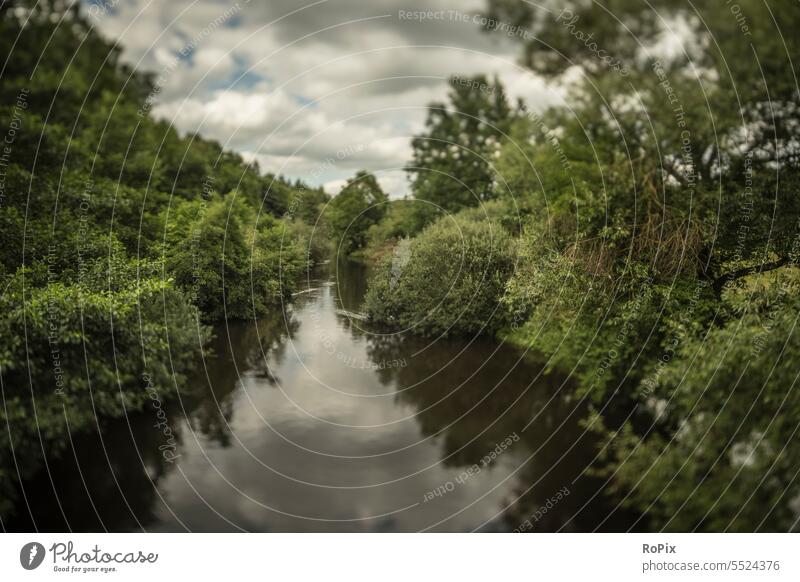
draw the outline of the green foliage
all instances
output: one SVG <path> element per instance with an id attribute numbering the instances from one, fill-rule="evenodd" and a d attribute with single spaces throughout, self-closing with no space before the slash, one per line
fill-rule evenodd
<path id="1" fill-rule="evenodd" d="M 73 434 L 94 428 L 104 421 L 142 408 L 147 401 L 145 373 L 165 401 L 175 394 L 209 334 L 200 321 L 254 317 L 276 308 L 295 287 L 308 262 L 302 220 L 316 216 L 328 198 L 323 192 L 260 173 L 259 168 L 213 142 L 194 135 L 181 136 L 168 124 L 147 115 L 155 89 L 149 76 L 131 72 L 120 60 L 120 49 L 97 34 L 77 2 L 12 0 L 0 6 L 0 54 L 5 64 L 0 92 L 0 125 L 5 128 L 0 193 L 0 309 L 0 375 L 4 404 L 0 412 L 0 425 L 7 426 L 0 436 L 0 514 L 5 516 L 15 491 L 16 465 L 23 480 L 41 467 L 43 452 L 52 457 L 64 451 Z"/>
<path id="2" fill-rule="evenodd" d="M 742 269 L 765 262 L 788 261 L 800 208 L 797 196 L 799 151 L 792 138 L 800 121 L 796 85 L 785 72 L 800 55 L 800 45 L 795 38 L 784 43 L 774 27 L 790 30 L 800 16 L 787 0 L 769 6 L 757 1 L 735 4 L 743 18 L 737 18 L 732 5 L 721 10 L 715 2 L 700 2 L 691 9 L 667 0 L 646 7 L 632 0 L 616 0 L 604 6 L 569 1 L 553 12 L 539 11 L 513 0 L 490 0 L 488 12 L 494 22 L 535 30 L 535 39 L 524 43 L 525 61 L 539 73 L 558 75 L 577 63 L 592 84 L 575 87 L 569 112 L 550 112 L 536 119 L 539 130 L 543 120 L 551 131 L 550 147 L 577 166 L 575 160 L 594 167 L 590 181 L 598 196 L 589 209 L 605 221 L 581 236 L 624 235 L 615 241 L 632 250 L 634 259 L 666 260 L 657 270 L 670 273 L 679 267 L 702 271 L 718 291 Z M 514 133 L 521 151 L 504 151 L 497 167 L 509 171 L 508 182 L 526 189 L 516 195 L 539 191 L 557 205 L 558 195 L 547 188 L 547 181 L 564 171 L 551 163 L 541 168 L 539 153 L 524 143 L 524 128 Z M 642 49 L 642 45 L 660 40 L 668 16 L 686 24 L 696 36 L 684 53 L 667 60 Z M 630 73 L 624 76 L 602 64 L 593 50 L 598 47 L 629 65 Z M 764 68 L 764 57 L 746 49 L 758 40 L 760 50 L 774 59 Z M 784 16 L 776 22 L 772 11 L 784 7 Z M 626 21 L 626 30 L 620 29 L 618 18 Z M 588 44 L 578 37 L 593 34 Z"/>
<path id="3" fill-rule="evenodd" d="M 420 206 L 426 203 L 407 198 L 405 199 L 389 201 L 385 215 L 380 221 L 370 227 L 367 234 L 368 240 L 366 247 L 358 253 L 358 257 L 372 264 L 380 263 L 387 253 L 391 253 L 396 244 L 402 239 L 415 236 L 424 228 L 429 219 L 426 211 L 421 211 Z"/>
<path id="4" fill-rule="evenodd" d="M 698 333 L 713 316 L 714 298 L 709 285 L 701 279 L 681 278 L 666 284 L 657 283 L 647 268 L 639 266 L 612 279 L 601 273 L 594 276 L 568 255 L 552 249 L 541 239 L 526 233 L 519 241 L 519 260 L 517 269 L 509 280 L 502 300 L 512 323 L 502 331 L 504 336 L 515 343 L 546 355 L 550 368 L 570 370 L 579 381 L 578 392 L 603 405 L 613 398 L 620 405 L 637 401 L 637 384 L 652 371 L 661 356 L 672 349 L 672 344 Z"/>
<path id="5" fill-rule="evenodd" d="M 328 221 L 337 244 L 338 251 L 346 255 L 363 248 L 367 242 L 367 235 L 370 229 L 379 222 L 386 212 L 388 202 L 388 198 L 382 190 L 375 177 L 367 172 L 361 170 L 353 178 L 349 179 L 338 195 L 334 197 L 329 206 L 328 215 Z"/>
<path id="6" fill-rule="evenodd" d="M 4 340 L 0 348 L 0 362 L 4 406 L 0 414 L 0 422 L 4 427 L 0 437 L 0 513 L 6 514 L 15 496 L 16 466 L 22 478 L 30 477 L 37 468 L 42 445 L 53 458 L 69 446 L 71 435 L 92 428 L 104 418 L 118 417 L 143 407 L 148 399 L 144 375 L 148 375 L 164 399 L 173 394 L 182 381 L 182 373 L 197 355 L 209 333 L 197 320 L 184 295 L 172 282 L 158 277 L 161 267 L 147 262 L 133 264 L 118 255 L 110 260 L 88 263 L 81 283 L 52 282 L 43 286 L 34 285 L 41 276 L 22 269 L 8 281 L 0 301 L 0 328 Z"/>
<path id="7" fill-rule="evenodd" d="M 174 219 L 167 224 L 168 245 L 164 252 L 169 272 L 174 274 L 178 285 L 187 291 L 195 306 L 211 321 L 223 319 L 245 319 L 266 314 L 288 296 L 307 265 L 306 255 L 297 240 L 285 227 L 286 223 L 266 215 L 257 219 L 255 213 L 245 201 L 232 195 L 224 198 L 214 195 L 208 201 L 186 202 L 178 206 Z"/>
<path id="8" fill-rule="evenodd" d="M 420 213 L 416 210 L 419 205 L 424 204 L 411 199 L 404 199 L 391 201 L 382 220 L 371 227 L 368 234 L 371 244 L 376 245 L 406 237 L 414 236 L 424 228 L 424 224 L 420 219 Z"/>
<path id="9" fill-rule="evenodd" d="M 800 56 L 798 41 L 778 32 L 793 29 L 800 14 L 790 2 L 741 2 L 734 7 L 706 1 L 687 6 L 666 0 L 647 5 L 631 0 L 614 0 L 606 4 L 567 2 L 551 13 L 511 0 L 489 0 L 489 28 L 501 32 L 515 26 L 535 33 L 529 40 L 521 34 L 524 61 L 539 73 L 556 77 L 577 64 L 586 80 L 571 86 L 570 107 L 537 114 L 523 109 L 497 159 L 496 194 L 518 201 L 525 221 L 518 244 L 521 262 L 506 286 L 503 302 L 512 323 L 501 331 L 516 343 L 544 352 L 551 366 L 572 371 L 581 381 L 580 389 L 604 411 L 588 424 L 607 435 L 606 473 L 621 501 L 645 513 L 653 528 L 721 530 L 789 529 L 796 518 L 796 453 L 792 444 L 798 417 L 791 366 L 798 309 L 795 267 L 799 251 L 798 148 L 794 138 L 800 119 L 796 85 L 788 71 Z M 694 36 L 685 54 L 660 59 L 643 48 L 656 42 L 669 21 L 686 23 Z M 599 49 L 625 67 L 624 71 L 599 58 Z M 636 410 L 628 422 L 618 420 Z"/>
<path id="10" fill-rule="evenodd" d="M 454 212 L 466 207 L 474 207 L 494 197 L 492 164 L 509 129 L 513 115 L 502 86 L 497 80 L 490 82 L 483 76 L 451 78 L 450 102 L 430 104 L 425 133 L 412 140 L 413 158 L 407 169 L 412 177 L 412 190 L 416 199 L 428 202 L 432 205 L 418 205 L 423 218 L 435 218 L 437 209 Z"/>
<path id="11" fill-rule="evenodd" d="M 790 503 L 800 495 L 800 484 L 796 478 L 800 460 L 797 433 L 800 402 L 795 386 L 797 379 L 796 361 L 800 354 L 797 322 L 800 311 L 798 278 L 785 276 L 751 287 L 740 301 L 737 317 L 703 335 L 690 336 L 678 349 L 675 357 L 654 376 L 654 382 L 643 385 L 644 398 L 643 414 L 654 427 L 643 439 L 628 426 L 610 442 L 610 455 L 618 467 L 615 486 L 631 505 L 649 506 L 654 526 L 670 530 L 753 531 L 760 529 L 783 531 L 796 527 L 796 513 Z"/>
<path id="12" fill-rule="evenodd" d="M 498 311 L 498 300 L 514 266 L 514 255 L 509 235 L 499 224 L 486 220 L 476 220 L 467 216 L 458 215 L 440 219 L 413 239 L 403 239 L 395 248 L 391 256 L 387 256 L 370 283 L 366 301 L 367 312 L 374 321 L 397 328 L 409 328 L 420 334 L 463 334 L 494 330 L 502 323 L 502 312 Z"/>

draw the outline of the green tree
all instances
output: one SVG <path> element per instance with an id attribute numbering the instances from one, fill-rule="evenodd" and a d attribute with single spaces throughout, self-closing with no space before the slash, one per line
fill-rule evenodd
<path id="1" fill-rule="evenodd" d="M 407 169 L 411 177 L 413 195 L 419 200 L 430 202 L 432 206 L 418 205 L 419 211 L 430 217 L 436 216 L 436 207 L 448 212 L 456 212 L 462 208 L 475 206 L 496 196 L 493 186 L 494 175 L 492 165 L 514 116 L 500 81 L 489 82 L 484 75 L 466 78 L 455 76 L 450 79 L 449 103 L 434 103 L 429 106 L 425 133 L 412 139 L 413 157 Z"/>
<path id="2" fill-rule="evenodd" d="M 626 200 L 607 204 L 613 214 L 625 205 L 635 212 L 616 228 L 629 230 L 629 246 L 638 247 L 661 232 L 684 232 L 685 247 L 671 245 L 707 277 L 719 295 L 725 286 L 752 273 L 779 268 L 794 262 L 791 251 L 800 209 L 797 195 L 800 148 L 792 137 L 799 123 L 798 88 L 790 72 L 800 53 L 800 40 L 783 32 L 800 25 L 800 14 L 791 0 L 747 1 L 720 9 L 718 2 L 704 1 L 688 5 L 662 0 L 646 5 L 634 0 L 615 0 L 607 4 L 568 2 L 551 12 L 515 0 L 489 0 L 486 28 L 500 32 L 514 26 L 534 34 L 513 36 L 523 43 L 523 61 L 539 73 L 557 77 L 576 65 L 585 76 L 584 91 L 576 92 L 571 117 L 546 115 L 549 126 L 575 136 L 562 141 L 584 141 L 582 159 L 597 166 L 595 181 L 608 166 L 629 172 L 621 188 Z M 667 58 L 651 47 L 682 22 L 691 34 L 680 38 L 682 50 Z M 610 66 L 604 56 L 625 64 L 625 71 Z"/>
<path id="3" fill-rule="evenodd" d="M 0 513 L 5 521 L 16 493 L 14 457 L 22 480 L 34 474 L 44 458 L 61 455 L 73 434 L 98 428 L 103 421 L 142 409 L 148 401 L 146 374 L 165 401 L 176 394 L 210 334 L 197 319 L 248 318 L 276 308 L 295 286 L 308 258 L 300 243 L 304 233 L 288 224 L 289 202 L 299 196 L 294 186 L 280 179 L 281 196 L 269 197 L 273 177 L 213 141 L 194 135 L 181 137 L 169 123 L 154 120 L 147 113 L 153 90 L 152 76 L 131 71 L 120 59 L 121 48 L 96 33 L 80 2 L 9 0 L 0 6 L 0 59 L 4 64 L 0 89 L 0 125 L 5 128 L 0 193 L 0 382 L 4 403 L 0 418 Z M 320 194 L 310 195 L 309 207 L 318 207 Z"/>
<path id="4" fill-rule="evenodd" d="M 497 161 L 499 177 L 530 210 L 520 242 L 521 264 L 510 279 L 503 300 L 517 326 L 505 332 L 519 343 L 544 351 L 552 364 L 577 372 L 582 390 L 603 408 L 588 424 L 607 435 L 605 473 L 620 502 L 645 512 L 650 527 L 746 530 L 795 528 L 796 452 L 793 443 L 798 420 L 793 384 L 796 373 L 790 362 L 796 342 L 798 251 L 800 247 L 800 204 L 796 195 L 800 173 L 796 133 L 800 118 L 792 64 L 800 60 L 800 41 L 784 32 L 797 26 L 800 15 L 794 2 L 685 3 L 614 0 L 606 4 L 568 2 L 549 12 L 515 0 L 490 0 L 486 27 L 495 31 L 526 30 L 534 35 L 514 34 L 522 43 L 523 61 L 542 75 L 563 80 L 576 71 L 583 80 L 572 85 L 569 106 L 537 114 L 529 112 L 515 126 Z M 676 55 L 657 53 L 656 44 L 677 24 L 688 30 Z"/>
<path id="5" fill-rule="evenodd" d="M 91 429 L 104 419 L 118 417 L 143 408 L 148 401 L 147 379 L 158 388 L 161 399 L 174 397 L 184 378 L 184 374 L 209 337 L 208 329 L 197 323 L 194 310 L 172 280 L 160 278 L 163 267 L 157 263 L 128 261 L 120 247 L 110 256 L 88 261 L 81 281 L 47 281 L 47 273 L 21 269 L 4 284 L 4 292 L 0 297 L 0 332 L 4 340 L 0 346 L 0 369 L 3 400 L 0 417 L 4 429 L 0 434 L 0 514 L 7 517 L 17 496 L 16 477 L 29 478 L 38 470 L 42 452 L 51 459 L 68 450 L 72 435 Z"/>
<path id="6" fill-rule="evenodd" d="M 365 171 L 360 171 L 344 185 L 339 194 L 334 197 L 329 206 L 329 220 L 338 249 L 345 254 L 349 254 L 363 248 L 366 244 L 368 239 L 367 235 L 370 228 L 379 222 L 386 212 L 388 203 L 388 197 L 381 188 L 375 176 Z"/>

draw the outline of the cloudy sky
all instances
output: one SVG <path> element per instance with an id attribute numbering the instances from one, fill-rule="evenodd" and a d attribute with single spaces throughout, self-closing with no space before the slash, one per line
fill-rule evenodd
<path id="1" fill-rule="evenodd" d="M 410 138 L 423 128 L 428 103 L 445 98 L 449 75 L 498 74 L 511 96 L 521 96 L 535 109 L 560 100 L 557 91 L 517 64 L 518 46 L 503 36 L 483 34 L 474 18 L 484 6 L 483 0 L 265 0 L 169 0 L 105 0 L 101 3 L 86 2 L 89 17 L 99 31 L 123 45 L 125 59 L 136 67 L 156 73 L 160 90 L 155 98 L 153 114 L 172 121 L 181 132 L 197 131 L 259 162 L 262 170 L 302 179 L 336 194 L 344 180 L 361 168 L 375 172 L 384 188 L 394 196 L 404 195 L 408 186 L 401 168 L 410 158 Z M 421 21 L 408 15 L 415 11 L 435 11 L 434 20 Z"/>

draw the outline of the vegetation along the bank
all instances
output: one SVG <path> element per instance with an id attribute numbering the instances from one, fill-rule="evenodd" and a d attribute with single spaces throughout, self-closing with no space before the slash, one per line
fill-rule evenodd
<path id="1" fill-rule="evenodd" d="M 770 10 L 780 12 L 785 31 L 800 25 L 800 12 L 792 1 L 738 3 L 753 26 L 742 32 L 741 23 L 716 2 L 655 2 L 567 3 L 551 14 L 515 0 L 489 0 L 486 22 L 537 32 L 535 36 L 517 36 L 525 65 L 567 88 L 567 105 L 542 111 L 529 104 L 509 102 L 502 87 L 484 78 L 453 77 L 449 104 L 432 104 L 425 133 L 414 140 L 414 159 L 409 166 L 415 202 L 405 201 L 406 228 L 392 227 L 397 246 L 385 255 L 368 295 L 369 314 L 376 322 L 429 334 L 490 332 L 540 354 L 550 367 L 572 372 L 580 381 L 577 395 L 593 403 L 586 427 L 605 436 L 594 471 L 608 479 L 608 490 L 621 505 L 644 510 L 652 528 L 750 531 L 765 527 L 795 528 L 800 497 L 797 378 L 800 235 L 800 167 L 798 87 L 788 71 L 800 58 L 800 39 L 774 34 Z M 694 50 L 668 59 L 650 53 L 665 28 L 659 17 L 684 22 L 692 32 Z M 625 69 L 598 57 L 599 47 Z M 590 44 L 580 41 L 583 28 L 594 33 Z"/>
<path id="2" fill-rule="evenodd" d="M 182 390 L 185 376 L 219 320 L 255 318 L 283 307 L 314 262 L 344 255 L 376 263 L 365 303 L 372 324 L 432 337 L 486 334 L 517 345 L 579 380 L 575 397 L 590 403 L 585 427 L 603 436 L 593 470 L 619 505 L 646 514 L 652 529 L 796 529 L 800 502 L 800 402 L 797 380 L 800 236 L 800 93 L 789 70 L 800 61 L 800 35 L 775 35 L 772 13 L 779 14 L 784 31 L 800 30 L 796 0 L 738 0 L 751 25 L 748 29 L 717 1 L 620 0 L 598 3 L 567 2 L 551 13 L 517 0 L 487 0 L 485 32 L 517 40 L 523 64 L 564 90 L 566 105 L 550 108 L 510 99 L 498 79 L 453 74 L 447 103 L 431 103 L 423 133 L 414 137 L 407 169 L 412 195 L 391 201 L 372 172 L 357 172 L 333 198 L 318 187 L 272 175 L 211 140 L 178 132 L 149 113 L 157 81 L 124 65 L 118 47 L 97 34 L 76 4 L 22 0 L 0 5 L 0 53 L 6 56 L 0 89 L 0 127 L 9 129 L 0 158 L 0 387 L 2 391 L 0 446 L 0 516 L 14 507 L 19 482 L 40 469 L 44 455 L 67 451 L 70 432 L 82 432 L 146 406 L 154 391 L 165 401 Z M 681 22 L 694 38 L 685 52 L 665 58 L 654 51 L 666 22 Z M 509 35 L 502 30 L 532 30 L 535 35 Z"/>

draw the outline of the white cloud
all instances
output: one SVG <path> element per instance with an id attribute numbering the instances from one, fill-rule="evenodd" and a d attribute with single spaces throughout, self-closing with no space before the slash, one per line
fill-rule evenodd
<path id="1" fill-rule="evenodd" d="M 344 179 L 335 179 L 337 180 L 332 180 L 323 184 L 323 188 L 328 194 L 335 195 L 339 193 L 348 180 Z M 341 200 L 347 200 L 346 197 Z M 352 190 L 348 190 L 349 193 Z"/>
<path id="2" fill-rule="evenodd" d="M 128 62 L 161 75 L 163 82 L 153 114 L 172 121 L 180 131 L 198 131 L 260 162 L 262 169 L 319 185 L 337 184 L 360 169 L 372 170 L 394 196 L 402 195 L 408 185 L 400 169 L 410 159 L 410 138 L 422 129 L 428 103 L 445 99 L 449 75 L 498 74 L 512 97 L 523 96 L 533 108 L 554 102 L 559 96 L 534 75 L 516 64 L 518 45 L 480 32 L 476 24 L 449 19 L 424 24 L 398 18 L 398 10 L 456 10 L 448 0 L 412 0 L 399 7 L 375 6 L 355 0 L 329 0 L 305 10 L 293 0 L 272 0 L 268 5 L 241 1 L 239 10 L 216 0 L 175 0 L 167 4 L 150 0 L 132 0 L 117 5 L 116 11 L 94 19 L 100 31 L 119 39 Z M 462 15 L 482 10 L 484 0 L 470 0 L 457 6 Z M 176 55 L 188 45 L 194 49 L 176 64 Z"/>

